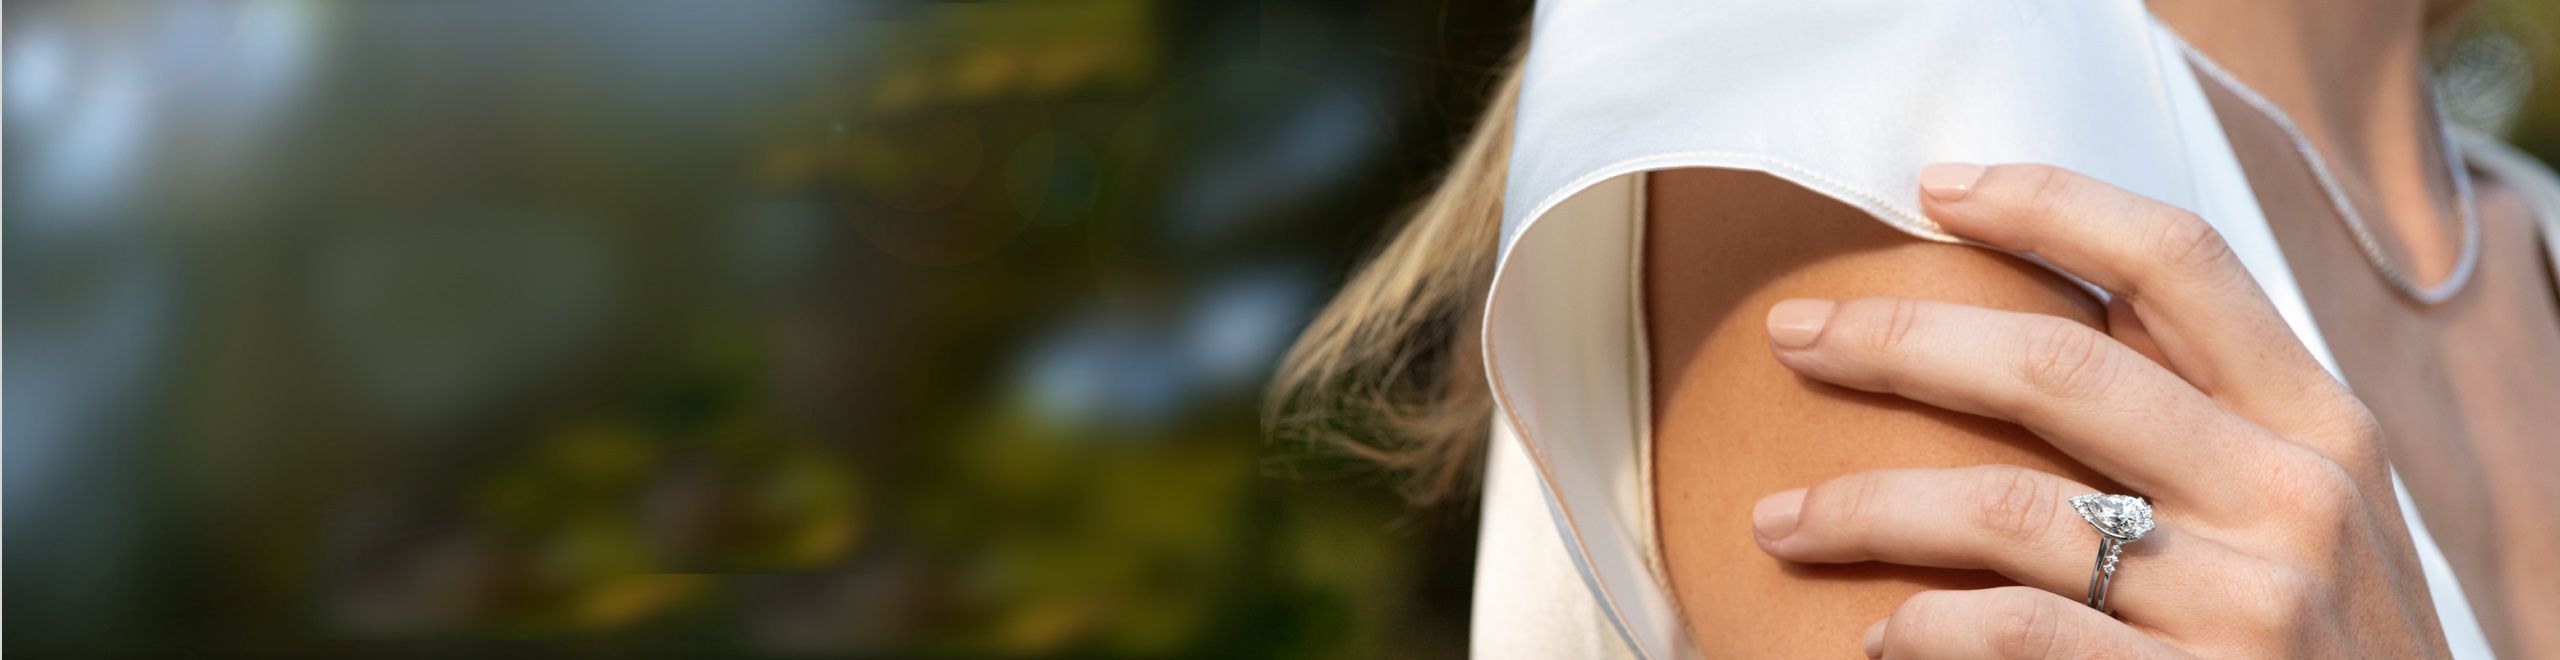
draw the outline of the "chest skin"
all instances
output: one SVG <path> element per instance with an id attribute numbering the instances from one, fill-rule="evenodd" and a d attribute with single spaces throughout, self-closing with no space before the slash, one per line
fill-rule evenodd
<path id="1" fill-rule="evenodd" d="M 2389 454 L 2433 537 L 2444 550 L 2496 651 L 2513 657 L 2560 657 L 2560 628 L 2542 624 L 2560 620 L 2560 512 L 2551 508 L 2560 504 L 2560 306 L 2537 227 L 2521 197 L 2491 181 L 2481 180 L 2477 195 L 2483 246 L 2474 280 L 2452 300 L 2423 306 L 2396 293 L 2368 263 L 2290 139 L 2272 123 L 2208 80 L 2205 87 L 2314 316 L 2346 380 L 2375 415 L 2386 435 Z M 2375 222 L 2387 250 L 2399 250 L 2391 231 L 2407 225 Z M 2423 282 L 2439 281 L 2445 268 L 2418 268 Z"/>

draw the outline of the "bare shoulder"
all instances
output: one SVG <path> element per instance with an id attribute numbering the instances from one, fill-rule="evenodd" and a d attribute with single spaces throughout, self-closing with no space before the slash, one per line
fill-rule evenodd
<path id="1" fill-rule="evenodd" d="M 2095 484 L 2106 483 L 2018 427 L 1801 379 L 1776 363 L 1766 347 L 1762 321 L 1769 306 L 1788 297 L 1903 296 L 2049 314 L 2097 325 L 2104 317 L 2096 302 L 2062 279 L 2006 254 L 1912 239 L 1850 207 L 1764 174 L 1692 168 L 1649 175 L 1645 259 L 1645 300 L 1651 367 L 1657 509 L 1665 559 L 1685 615 L 1700 645 L 1745 657 L 1808 655 L 1829 648 L 1855 658 L 1861 631 L 1918 589 L 2003 585 L 1995 574 L 1863 565 L 1817 567 L 1783 565 L 1760 551 L 1750 536 L 1749 508 L 1762 495 L 1861 469 L 2006 463 L 2047 469 Z"/>

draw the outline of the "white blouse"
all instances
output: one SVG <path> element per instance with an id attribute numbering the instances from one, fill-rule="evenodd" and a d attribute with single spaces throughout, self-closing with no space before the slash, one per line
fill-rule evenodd
<path id="1" fill-rule="evenodd" d="M 1484 317 L 1484 359 L 1499 409 L 1487 477 L 1472 642 L 1478 657 L 1687 657 L 1701 653 L 1689 643 L 1662 567 L 1653 512 L 1648 362 L 1641 303 L 1644 172 L 1685 167 L 1729 168 L 1767 173 L 1828 196 L 1922 240 L 1955 241 L 1917 211 L 1917 174 L 1928 163 L 2051 162 L 2199 213 L 2215 224 L 2300 338 L 2335 376 L 2338 370 L 2187 58 L 2196 56 L 2136 0 L 1791 0 L 1787 1 L 1549 0 L 1537 5 L 1510 162 L 1499 264 Z M 2403 488 L 2399 495 L 2440 617 L 2457 658 L 2489 658 L 2488 646 L 2457 581 Z"/>

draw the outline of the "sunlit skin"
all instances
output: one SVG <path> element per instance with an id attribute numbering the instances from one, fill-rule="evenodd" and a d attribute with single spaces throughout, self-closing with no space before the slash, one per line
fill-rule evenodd
<path id="1" fill-rule="evenodd" d="M 2008 464 L 2044 471 L 2099 490 L 2125 491 L 2018 426 L 1807 378 L 1773 356 L 1765 315 L 1783 299 L 1897 296 L 2056 316 L 2098 329 L 2108 328 L 2109 311 L 2055 276 L 1986 250 L 1913 241 L 1842 205 L 1763 176 L 1705 169 L 1653 174 L 1646 264 L 1660 524 L 1673 584 L 1699 645 L 1750 657 L 1861 653 L 1866 629 L 1922 590 L 1979 588 L 2016 582 L 1993 573 L 1872 563 L 1826 564 L 1779 560 L 1751 532 L 1751 507 L 1764 497 L 1867 469 Z M 2207 86 L 2325 336 L 2463 584 L 2495 648 L 2512 657 L 2560 657 L 2560 631 L 2529 623 L 2560 619 L 2560 569 L 2548 548 L 2560 547 L 2560 521 L 2529 510 L 2530 503 L 2559 501 L 2560 449 L 2533 432 L 2559 422 L 2546 403 L 2560 388 L 2560 316 L 2532 222 L 2513 195 L 2485 180 L 2479 195 L 2485 237 L 2480 274 L 2463 295 L 2443 306 L 2419 307 L 2386 288 L 2365 263 L 2280 132 Z M 2422 279 L 2440 278 L 2455 251 L 2451 216 L 2415 71 L 2425 8 L 2377 1 L 2374 10 L 2301 19 L 2293 5 L 2162 2 L 2153 8 L 2204 50 L 2287 109 L 2338 169 L 2351 196 Z M 2145 588 L 2140 572 L 2127 572 L 2115 586 L 2119 597 Z M 2306 64 L 2352 46 L 2347 65 Z"/>

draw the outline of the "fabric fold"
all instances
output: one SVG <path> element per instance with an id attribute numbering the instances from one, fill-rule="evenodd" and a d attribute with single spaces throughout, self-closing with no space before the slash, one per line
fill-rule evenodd
<path id="1" fill-rule="evenodd" d="M 2236 238 L 2235 252 L 2261 255 L 2248 263 L 2307 343 L 2321 346 L 2308 314 L 2175 36 L 2134 0 L 2046 2 L 2008 0 L 1716 2 L 1657 0 L 1550 0 L 1537 6 L 1517 116 L 1504 208 L 1501 255 L 1483 320 L 1483 355 L 1506 437 L 1516 438 L 1542 483 L 1550 511 L 1582 581 L 1628 646 L 1643 658 L 1695 656 L 1657 555 L 1650 481 L 1649 390 L 1640 292 L 1644 172 L 1692 166 L 1765 172 L 1840 201 L 1917 238 L 1952 241 L 1918 212 L 1916 177 L 1934 162 L 2041 162 L 2069 168 L 2209 217 Z"/>

